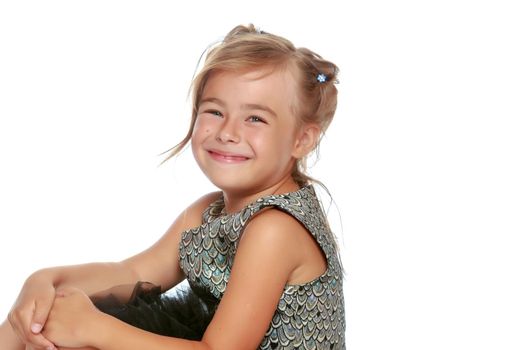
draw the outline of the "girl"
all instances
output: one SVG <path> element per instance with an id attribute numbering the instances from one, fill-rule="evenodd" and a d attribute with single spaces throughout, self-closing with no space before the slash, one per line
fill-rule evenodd
<path id="1" fill-rule="evenodd" d="M 42 269 L 31 275 L 26 281 L 9 315 L 9 321 L 0 326 L 0 344 L 7 350 L 30 349 L 151 349 L 345 349 L 345 323 L 341 265 L 336 244 L 309 178 L 304 173 L 305 158 L 314 149 L 333 118 L 336 106 L 337 91 L 335 87 L 337 67 L 308 49 L 295 47 L 284 38 L 257 30 L 251 25 L 235 27 L 223 41 L 208 52 L 203 68 L 193 81 L 192 90 L 193 111 L 190 129 L 185 137 L 172 151 L 170 156 L 177 155 L 189 141 L 195 158 L 203 173 L 222 191 L 205 195 L 186 208 L 158 242 L 143 252 L 121 262 L 89 264 Z M 182 295 L 170 297 L 160 294 L 186 279 L 192 288 Z M 108 292 L 94 293 L 117 285 Z"/>

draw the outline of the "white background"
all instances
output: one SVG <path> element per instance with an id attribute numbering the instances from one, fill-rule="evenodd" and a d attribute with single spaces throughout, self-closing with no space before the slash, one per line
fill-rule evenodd
<path id="1" fill-rule="evenodd" d="M 340 239 L 346 268 L 347 338 L 350 349 L 525 349 L 525 307 L 525 228 L 524 101 L 525 93 L 524 12 L 517 1 L 345 1 L 277 1 L 210 1 L 180 2 L 146 1 L 1 1 L 0 10 L 0 313 L 4 318 L 27 275 L 40 267 L 94 261 L 119 260 L 146 248 L 162 234 L 182 208 L 204 192 L 213 190 L 193 163 L 190 151 L 160 167 L 161 153 L 176 143 L 186 131 L 189 118 L 188 87 L 199 57 L 207 45 L 219 39 L 237 24 L 252 22 L 263 30 L 289 37 L 296 45 L 309 47 L 341 66 L 339 110 L 321 148 L 321 157 L 311 172 L 328 186 L 336 202 L 329 212 Z"/>

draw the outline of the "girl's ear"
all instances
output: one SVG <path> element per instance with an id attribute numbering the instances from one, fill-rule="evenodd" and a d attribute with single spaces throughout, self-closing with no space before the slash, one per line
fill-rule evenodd
<path id="1" fill-rule="evenodd" d="M 296 139 L 294 151 L 292 156 L 297 159 L 301 159 L 312 151 L 316 146 L 318 142 L 320 136 L 321 130 L 317 124 L 308 124 L 301 127 L 299 131 Z"/>

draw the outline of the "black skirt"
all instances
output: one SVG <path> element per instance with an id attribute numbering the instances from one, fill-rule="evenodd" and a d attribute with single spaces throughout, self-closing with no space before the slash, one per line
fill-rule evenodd
<path id="1" fill-rule="evenodd" d="M 181 288 L 176 288 L 168 293 L 161 293 L 160 287 L 147 282 L 138 282 L 134 285 L 124 285 L 115 287 L 103 292 L 91 296 L 94 305 L 100 310 L 138 328 L 161 335 L 200 341 L 219 304 L 219 300 L 206 291 L 188 286 Z"/>

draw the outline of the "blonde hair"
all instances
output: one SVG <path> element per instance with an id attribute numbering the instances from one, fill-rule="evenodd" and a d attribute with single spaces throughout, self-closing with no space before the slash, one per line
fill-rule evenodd
<path id="1" fill-rule="evenodd" d="M 320 126 L 322 136 L 333 119 L 337 103 L 337 90 L 334 85 L 337 81 L 338 69 L 336 65 L 326 60 L 311 50 L 304 48 L 297 48 L 288 40 L 279 36 L 260 31 L 251 24 L 247 26 L 240 25 L 233 28 L 221 42 L 209 50 L 201 70 L 194 78 L 191 86 L 192 108 L 192 116 L 189 130 L 184 139 L 171 149 L 166 160 L 178 154 L 191 139 L 203 90 L 211 73 L 218 70 L 235 71 L 267 66 L 281 67 L 290 69 L 296 81 L 298 104 L 292 108 L 300 123 L 313 123 Z M 314 180 L 306 175 L 306 156 L 296 162 L 292 174 L 295 181 L 302 186 Z M 318 148 L 319 139 L 316 148 Z"/>

